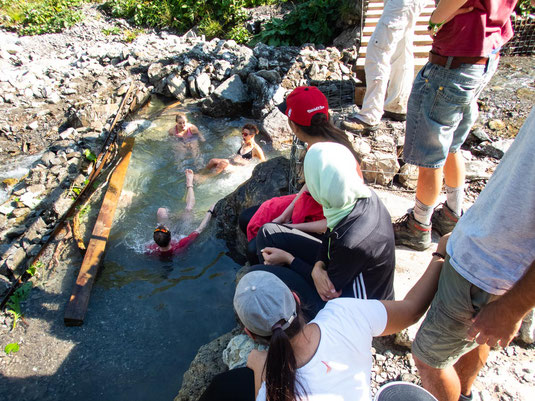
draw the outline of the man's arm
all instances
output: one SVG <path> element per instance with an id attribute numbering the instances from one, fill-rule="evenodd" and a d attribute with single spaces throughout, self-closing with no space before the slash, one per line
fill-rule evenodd
<path id="1" fill-rule="evenodd" d="M 440 23 L 446 23 L 459 13 L 461 13 L 461 7 L 466 3 L 466 0 L 441 0 L 438 4 L 435 10 L 434 10 L 430 19 L 430 22 L 437 24 Z M 469 7 L 463 10 L 469 10 L 471 11 L 474 7 Z"/>
<path id="2" fill-rule="evenodd" d="M 403 300 L 399 301 L 381 301 L 384 305 L 387 311 L 387 324 L 381 336 L 396 333 L 409 326 L 417 322 L 421 316 L 425 313 L 433 298 L 438 287 L 438 281 L 444 260 L 443 258 L 434 254 L 425 272 L 407 294 Z M 440 239 L 437 248 L 437 253 L 443 255 L 446 253 L 446 245 L 450 234 L 447 234 Z"/>
<path id="3" fill-rule="evenodd" d="M 533 261 L 526 272 L 509 291 L 495 301 L 490 303 L 483 307 L 473 320 L 472 325 L 468 331 L 467 336 L 470 339 L 474 339 L 479 344 L 487 344 L 492 347 L 499 344 L 503 347 L 507 346 L 514 337 L 519 329 L 523 318 L 529 311 L 535 307 L 535 261 Z"/>

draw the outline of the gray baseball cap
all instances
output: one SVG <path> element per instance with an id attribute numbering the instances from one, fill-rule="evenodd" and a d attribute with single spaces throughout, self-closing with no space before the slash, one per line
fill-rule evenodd
<path id="1" fill-rule="evenodd" d="M 236 288 L 233 304 L 239 318 L 248 330 L 258 335 L 267 337 L 272 335 L 273 328 L 279 321 L 284 320 L 280 327 L 284 330 L 288 328 L 297 315 L 295 298 L 290 290 L 278 277 L 271 273 L 264 271 L 254 271 L 248 273 L 242 277 Z"/>

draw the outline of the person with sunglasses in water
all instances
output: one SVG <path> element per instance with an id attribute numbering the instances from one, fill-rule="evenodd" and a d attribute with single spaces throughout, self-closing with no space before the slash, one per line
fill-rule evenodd
<path id="1" fill-rule="evenodd" d="M 242 129 L 242 140 L 241 145 L 236 154 L 232 157 L 228 159 L 224 159 L 214 158 L 209 161 L 205 169 L 211 170 L 213 173 L 218 174 L 225 170 L 230 166 L 239 166 L 244 165 L 254 158 L 258 159 L 262 162 L 266 160 L 263 152 L 259 145 L 255 141 L 255 136 L 259 131 L 257 126 L 253 124 L 245 124 Z"/>
<path id="2" fill-rule="evenodd" d="M 205 215 L 198 227 L 187 236 L 178 240 L 172 238 L 171 232 L 168 227 L 169 223 L 169 212 L 167 208 L 159 208 L 157 214 L 158 225 L 153 234 L 154 243 L 149 245 L 147 249 L 147 254 L 153 255 L 168 256 L 183 252 L 200 234 L 207 226 L 213 214 L 214 203 L 210 208 Z M 192 170 L 186 168 L 185 172 L 186 184 L 186 205 L 183 216 L 184 220 L 191 220 L 193 210 L 195 203 L 195 197 L 193 189 L 194 174 Z"/>

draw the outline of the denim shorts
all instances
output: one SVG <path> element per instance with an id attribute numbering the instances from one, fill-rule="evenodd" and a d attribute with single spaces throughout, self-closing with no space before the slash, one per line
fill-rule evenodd
<path id="1" fill-rule="evenodd" d="M 440 276 L 438 289 L 427 315 L 417 333 L 412 345 L 412 353 L 419 359 L 430 366 L 439 369 L 443 369 L 454 364 L 460 357 L 478 346 L 477 342 L 466 339 L 468 330 L 471 325 L 471 320 L 483 306 L 499 297 L 484 291 L 463 278 L 450 264 L 448 255 L 445 261 Z"/>
<path id="2" fill-rule="evenodd" d="M 499 59 L 499 55 L 491 55 L 486 65 L 463 64 L 454 70 L 428 62 L 418 74 L 414 81 L 407 109 L 406 132 L 403 158 L 405 162 L 421 167 L 432 168 L 442 167 L 449 153 L 455 153 L 465 140 L 478 116 L 477 100 L 482 90 L 490 80 L 496 70 Z"/>

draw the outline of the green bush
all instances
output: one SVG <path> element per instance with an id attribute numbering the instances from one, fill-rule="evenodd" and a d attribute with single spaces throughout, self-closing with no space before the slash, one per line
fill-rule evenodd
<path id="1" fill-rule="evenodd" d="M 343 0 L 310 0 L 296 6 L 296 8 L 282 19 L 274 19 L 264 25 L 263 31 L 254 38 L 252 43 L 262 42 L 272 46 L 291 45 L 300 45 L 304 43 L 326 44 L 332 41 L 339 32 L 335 28 L 340 15 L 340 10 L 343 5 Z"/>
<path id="2" fill-rule="evenodd" d="M 516 13 L 520 15 L 527 16 L 525 15 L 533 14 L 535 11 L 535 7 L 531 6 L 531 0 L 519 0 L 515 9 Z"/>
<path id="3" fill-rule="evenodd" d="M 83 17 L 80 7 L 84 0 L 44 0 L 34 1 L 12 0 L 3 0 L 0 4 L 3 11 L 5 21 L 4 25 L 8 28 L 16 30 L 20 35 L 31 35 L 58 32 L 73 25 Z"/>
<path id="4" fill-rule="evenodd" d="M 201 33 L 209 39 L 216 37 L 223 37 L 235 40 L 240 43 L 246 43 L 250 38 L 243 25 L 246 17 L 244 8 L 287 1 L 285 0 L 162 0 L 157 1 L 139 0 L 108 0 L 103 5 L 104 10 L 113 16 L 127 19 L 137 25 L 155 27 L 169 27 L 183 32 L 197 25 Z"/>

